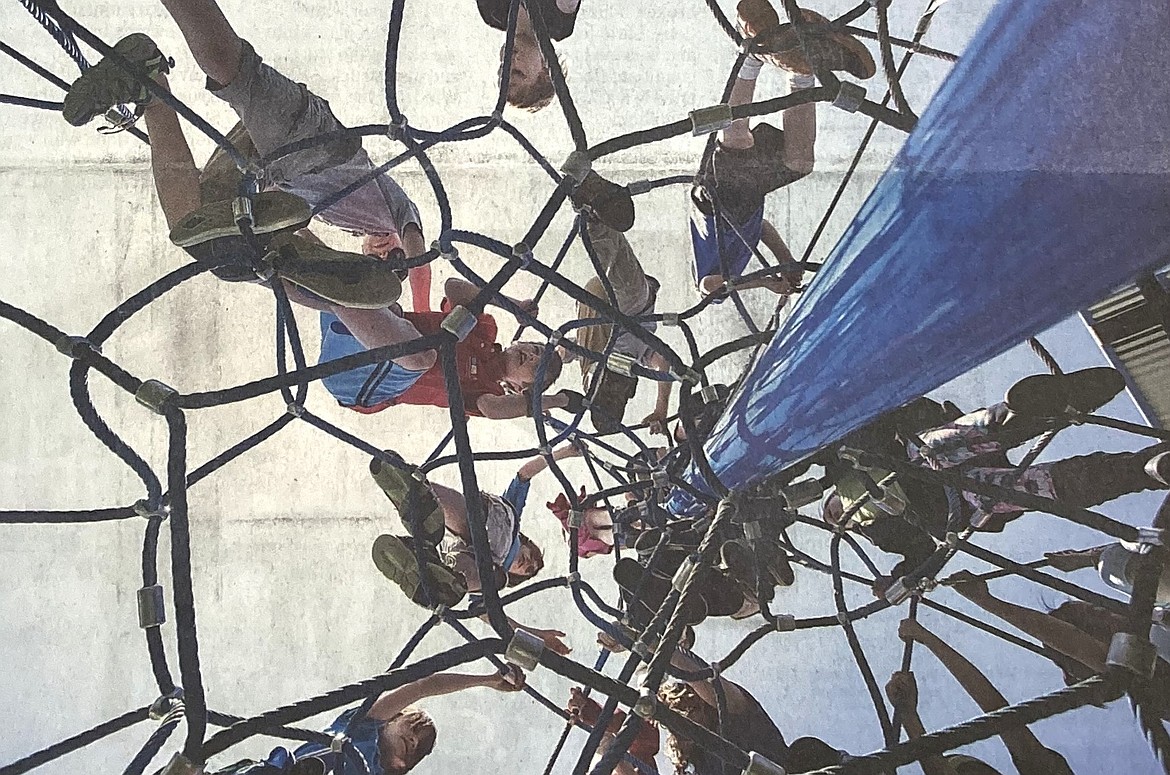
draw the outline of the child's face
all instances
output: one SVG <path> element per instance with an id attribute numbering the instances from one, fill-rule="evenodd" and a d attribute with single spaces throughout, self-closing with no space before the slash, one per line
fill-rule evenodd
<path id="1" fill-rule="evenodd" d="M 526 578 L 535 575 L 539 570 L 539 566 L 535 551 L 530 544 L 523 544 L 510 570 L 512 574 Z"/>
<path id="2" fill-rule="evenodd" d="M 512 385 L 518 389 L 524 389 L 534 384 L 543 349 L 539 344 L 529 342 L 514 344 L 506 350 L 506 368 L 505 379 Z"/>

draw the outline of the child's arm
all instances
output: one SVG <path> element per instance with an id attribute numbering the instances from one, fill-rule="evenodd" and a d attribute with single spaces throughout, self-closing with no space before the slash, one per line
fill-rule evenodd
<path id="1" fill-rule="evenodd" d="M 536 456 L 525 462 L 518 471 L 516 479 L 526 483 L 531 481 L 535 476 L 550 467 L 544 456 Z M 568 443 L 553 451 L 553 459 L 559 461 L 567 458 L 580 456 L 583 450 L 574 443 Z M 513 489 L 510 485 L 509 492 Z M 505 499 L 509 494 L 505 493 Z M 518 511 L 522 508 L 517 506 Z M 517 484 L 514 480 L 513 485 Z"/>
<path id="2" fill-rule="evenodd" d="M 570 654 L 573 648 L 560 639 L 565 637 L 566 633 L 553 629 L 543 629 L 526 626 L 506 616 L 510 628 L 521 629 L 541 639 L 549 650 L 562 656 Z M 482 621 L 489 622 L 488 614 L 484 614 L 479 617 Z"/>
<path id="3" fill-rule="evenodd" d="M 186 216 L 201 206 L 199 172 L 175 111 L 163 102 L 157 99 L 151 101 L 143 111 L 150 140 L 151 163 L 156 191 L 168 226 L 172 228 Z M 170 89 L 166 77 L 160 74 L 156 78 L 156 82 L 165 89 Z"/>
<path id="4" fill-rule="evenodd" d="M 906 641 L 917 641 L 929 650 L 948 670 L 985 714 L 1009 705 L 1008 701 L 976 666 L 940 638 L 913 619 L 907 619 L 900 622 L 899 637 Z M 1049 752 L 1025 726 L 1003 731 L 1000 736 L 1014 760 L 1041 760 Z"/>
<path id="5" fill-rule="evenodd" d="M 657 382 L 657 396 L 654 410 L 641 421 L 649 426 L 652 433 L 666 434 L 665 421 L 669 414 L 669 407 L 673 383 L 669 381 Z M 653 352 L 650 361 L 650 367 L 659 371 L 669 371 L 669 365 L 664 357 L 659 352 Z"/>
<path id="6" fill-rule="evenodd" d="M 469 305 L 481 290 L 478 286 L 460 278 L 453 277 L 446 280 L 444 286 L 444 293 L 452 307 Z M 523 309 L 533 316 L 537 315 L 539 311 L 536 302 L 532 300 L 520 300 L 509 297 L 505 297 L 514 304 Z"/>
<path id="7" fill-rule="evenodd" d="M 440 673 L 425 677 L 406 685 L 384 693 L 375 703 L 367 715 L 371 719 L 386 721 L 392 719 L 407 707 L 425 698 L 453 693 L 474 687 L 488 687 L 505 692 L 517 691 L 524 687 L 524 675 L 519 669 L 513 669 L 505 673 L 493 673 L 482 675 L 451 673 Z"/>
<path id="8" fill-rule="evenodd" d="M 894 673 L 885 687 L 887 696 L 894 707 L 901 715 L 902 723 L 910 739 L 914 740 L 926 734 L 925 728 L 918 714 L 917 707 L 918 698 L 916 681 L 912 672 L 899 672 Z M 940 755 L 921 759 L 920 763 L 925 775 L 954 775 L 954 770 Z"/>
<path id="9" fill-rule="evenodd" d="M 528 396 L 520 394 L 498 396 L 489 394 L 480 397 L 476 404 L 478 410 L 486 419 L 512 419 L 529 416 L 530 400 Z M 563 408 L 567 409 L 572 406 L 572 400 L 571 391 L 560 391 L 554 394 L 544 394 L 542 401 L 543 409 Z"/>
<path id="10" fill-rule="evenodd" d="M 952 588 L 957 592 L 986 611 L 1002 619 L 1018 629 L 1039 640 L 1045 645 L 1079 662 L 1095 672 L 1104 672 L 1108 647 L 1074 626 L 1048 614 L 1000 600 L 991 595 L 985 582 L 965 570 L 952 575 Z"/>

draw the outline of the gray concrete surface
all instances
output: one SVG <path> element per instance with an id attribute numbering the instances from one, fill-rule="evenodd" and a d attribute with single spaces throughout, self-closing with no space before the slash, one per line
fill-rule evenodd
<path id="1" fill-rule="evenodd" d="M 367 558 L 372 537 L 396 529 L 397 518 L 365 472 L 366 456 L 301 423 L 295 425 L 191 490 L 194 572 L 204 681 L 213 708 L 246 716 L 373 674 L 384 667 L 426 617 L 378 574 Z M 153 684 L 134 610 L 143 522 L 85 526 L 0 527 L 0 761 L 4 763 L 155 698 Z M 83 333 L 123 299 L 187 259 L 169 243 L 151 186 L 145 146 L 126 135 L 107 137 L 69 127 L 53 114 L 7 107 L 0 110 L 1 298 L 74 333 Z M 676 119 L 716 100 L 734 52 L 699 1 L 585 0 L 576 35 L 563 45 L 573 91 L 591 141 Z M 132 502 L 143 494 L 133 475 L 88 433 L 70 406 L 66 359 L 6 321 L 0 324 L 0 508 L 95 508 Z M 239 384 L 274 374 L 272 303 L 259 288 L 221 284 L 208 276 L 183 285 L 125 325 L 104 351 L 132 373 L 193 391 Z M 388 6 L 381 2 L 248 4 L 225 0 L 226 13 L 269 60 L 322 93 L 348 124 L 385 119 L 381 77 Z M 842 634 L 834 630 L 771 636 L 755 647 L 728 675 L 750 687 L 790 738 L 812 733 L 854 753 L 880 747 L 880 731 Z M 400 87 L 403 109 L 417 126 L 437 129 L 491 108 L 499 38 L 464 0 L 411 0 L 406 17 Z M 437 720 L 440 743 L 419 771 L 542 771 L 562 726 L 524 696 L 476 691 L 424 703 Z M 442 147 L 433 154 L 452 200 L 456 225 L 516 242 L 550 193 L 552 184 L 499 132 L 485 140 Z M 1043 722 L 1035 732 L 1084 773 L 1114 761 L 1120 771 L 1151 774 L 1157 769 L 1123 704 Z M 769 213 L 795 250 L 803 249 L 867 123 L 822 105 L 817 174 L 769 199 Z M 160 4 L 148 0 L 68 3 L 67 9 L 109 41 L 135 30 L 149 31 L 177 60 L 174 91 L 222 130 L 235 119 L 201 88 L 201 78 Z M 645 265 L 664 280 L 661 309 L 680 309 L 692 303 L 684 194 L 676 188 L 641 197 L 631 241 Z M 449 426 L 444 410 L 400 408 L 367 418 L 342 410 L 314 385 L 308 406 L 332 423 L 416 460 L 424 456 Z M 1052 689 L 1061 683 L 1057 669 L 967 628 L 931 615 L 927 621 L 977 662 L 1013 701 Z M 199 464 L 279 415 L 284 404 L 273 395 L 190 415 L 189 459 Z M 116 431 L 163 471 L 167 430 L 160 420 L 95 375 L 90 382 L 98 407 Z M 1098 537 L 1056 519 L 1034 515 L 988 543 L 1009 556 L 1029 561 L 1046 549 L 1094 545 Z M 686 137 L 616 155 L 604 169 L 622 182 L 692 169 L 703 141 Z M 594 662 L 594 630 L 574 612 L 566 589 L 525 599 L 513 615 L 522 622 L 565 629 L 580 661 Z M 1029 352 L 1014 351 L 939 392 L 968 408 L 995 400 L 1013 380 L 1038 368 Z M 925 724 L 935 728 L 974 715 L 977 709 L 928 656 L 916 658 Z M 899 144 L 897 133 L 882 129 L 813 258 L 823 257 Z M 2 38 L 70 79 L 74 68 L 16 3 L 0 7 Z M 45 768 L 46 772 L 118 772 L 150 733 L 143 725 Z M 535 485 L 525 529 L 547 550 L 547 575 L 568 568 L 560 528 L 539 505 L 555 495 L 551 479 Z M 944 5 L 929 42 L 959 52 L 991 4 L 973 0 Z M 857 627 L 882 682 L 901 657 L 893 611 Z M 774 608 L 802 615 L 832 610 L 829 579 L 800 570 L 797 585 L 781 592 Z M 535 115 L 508 115 L 556 163 L 572 147 L 556 107 Z M 1087 334 L 1072 320 L 1045 338 L 1068 368 L 1102 361 Z M 515 449 L 532 445 L 525 423 L 470 422 L 475 449 Z M 711 620 L 700 629 L 698 650 L 711 659 L 727 653 L 755 624 Z M 57 100 L 57 90 L 6 59 L 0 63 L 0 91 Z M 908 98 L 921 109 L 948 70 L 946 64 L 919 59 L 906 76 Z M 1079 429 L 1053 446 L 1052 456 L 1134 444 L 1123 436 Z M 438 211 L 417 167 L 410 164 L 396 177 L 419 202 L 432 238 Z M 726 305 L 705 317 L 700 342 L 708 348 L 743 330 Z M 502 491 L 516 465 L 497 462 L 476 467 L 483 489 Z M 1058 600 L 1025 583 L 1004 582 L 999 590 L 1031 606 Z M 1138 522 L 1149 519 L 1151 496 L 1124 499 L 1110 512 Z M 569 684 L 546 670 L 528 681 L 557 700 L 568 697 Z M 893 5 L 894 30 L 909 38 L 919 7 L 903 1 Z M 274 741 L 256 738 L 215 760 L 220 764 L 265 753 Z M 571 221 L 562 211 L 537 254 L 549 261 Z M 584 562 L 585 577 L 613 599 L 605 559 Z M 566 298 L 552 293 L 541 307 L 549 321 L 567 320 L 573 309 Z M 455 633 L 440 629 L 423 641 L 419 657 L 458 643 Z M 1011 771 L 1003 746 L 992 741 L 972 750 L 1006 772 Z M 578 246 L 566 263 L 566 276 L 583 283 L 589 266 Z M 311 360 L 319 347 L 314 315 L 298 315 Z M 554 773 L 569 773 L 583 735 L 575 733 Z M 467 250 L 473 268 L 488 274 L 499 260 Z M 824 557 L 826 543 L 818 533 L 793 533 Z M 651 408 L 645 387 L 627 415 L 636 420 Z M 379 160 L 397 152 L 387 141 L 373 140 L 370 149 Z M 522 297 L 537 285 L 521 276 L 506 291 Z M 765 72 L 759 94 L 777 93 L 779 76 Z M 211 142 L 190 132 L 198 160 L 210 153 Z M 353 238 L 323 229 L 333 244 L 355 245 Z M 753 311 L 766 318 L 767 299 L 753 296 Z M 448 468 L 433 478 L 455 486 L 456 474 Z M 1112 409 L 1132 419 L 1133 408 L 1120 399 Z M 849 4 L 836 0 L 817 7 L 830 14 Z M 940 601 L 964 607 L 955 595 L 939 590 Z M 869 591 L 850 590 L 852 604 L 864 603 Z"/>

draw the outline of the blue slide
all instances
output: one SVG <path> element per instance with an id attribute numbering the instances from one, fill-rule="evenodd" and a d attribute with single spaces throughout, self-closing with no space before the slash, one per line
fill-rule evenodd
<path id="1" fill-rule="evenodd" d="M 1170 91 L 1164 83 L 1170 68 L 1170 2 L 1110 4 L 1086 0 L 1000 1 L 788 319 L 737 392 L 706 445 L 714 471 L 729 489 L 745 485 L 789 466 L 890 409 L 934 389 L 1090 305 L 1136 275 L 1170 261 Z"/>

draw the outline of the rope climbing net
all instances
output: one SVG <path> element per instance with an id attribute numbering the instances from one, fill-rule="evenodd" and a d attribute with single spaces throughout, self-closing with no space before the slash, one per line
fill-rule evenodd
<path id="1" fill-rule="evenodd" d="M 646 718 L 710 751 L 734 772 L 783 773 L 777 764 L 732 744 L 716 729 L 702 727 L 654 699 L 666 676 L 692 680 L 718 677 L 770 633 L 842 627 L 878 716 L 886 748 L 823 771 L 835 773 L 878 773 L 1129 691 L 1139 702 L 1155 663 L 1148 633 L 1162 559 L 1163 510 L 1153 528 L 1140 530 L 1092 511 L 974 480 L 960 472 L 935 471 L 861 451 L 857 462 L 947 486 L 952 493 L 972 491 L 1067 519 L 1146 548 L 1128 605 L 1039 571 L 1042 562 L 1021 565 L 971 543 L 973 529 L 956 507 L 932 557 L 896 582 L 884 598 L 853 609 L 846 604 L 845 581 L 870 586 L 882 572 L 850 534 L 800 514 L 777 488 L 732 493 L 722 486 L 704 452 L 698 418 L 720 396 L 708 373 L 721 358 L 766 345 L 779 322 L 779 310 L 763 328 L 752 319 L 736 284 L 794 269 L 771 262 L 752 244 L 760 268 L 685 311 L 633 317 L 623 314 L 579 216 L 549 264 L 535 256 L 556 214 L 596 161 L 617 152 L 692 132 L 710 135 L 699 170 L 709 169 L 717 130 L 733 119 L 771 114 L 808 102 L 825 102 L 867 116 L 872 122 L 797 267 L 816 273 L 811 257 L 879 124 L 910 132 L 916 121 L 900 82 L 915 54 L 955 61 L 954 55 L 922 45 L 938 2 L 929 5 L 910 41 L 890 36 L 887 2 L 867 0 L 831 23 L 834 28 L 877 41 L 888 90 L 882 101 L 871 101 L 860 87 L 819 72 L 820 87 L 728 109 L 732 85 L 755 43 L 742 37 L 714 0 L 704 0 L 716 23 L 740 51 L 718 106 L 694 111 L 690 117 L 590 145 L 538 8 L 530 16 L 575 148 L 559 171 L 503 115 L 521 0 L 511 2 L 499 96 L 493 112 L 435 132 L 411 126 L 398 103 L 396 71 L 405 0 L 392 0 L 385 76 L 390 123 L 342 130 L 343 136 L 388 136 L 405 146 L 402 153 L 314 207 L 318 213 L 384 172 L 411 160 L 422 167 L 440 209 L 438 238 L 426 254 L 406 261 L 405 268 L 440 260 L 481 289 L 464 314 L 478 315 L 489 302 L 511 311 L 528 327 L 583 359 L 645 380 L 677 382 L 686 443 L 658 461 L 634 425 L 606 435 L 582 429 L 583 410 L 566 423 L 544 413 L 538 393 L 532 396 L 534 449 L 484 453 L 472 450 L 454 356 L 458 328 L 309 367 L 288 298 L 279 283 L 271 283 L 276 314 L 276 376 L 208 392 L 182 393 L 155 379 L 141 379 L 102 354 L 101 348 L 133 315 L 210 267 L 193 262 L 167 274 L 128 298 L 85 335 L 71 335 L 11 304 L 0 302 L 0 315 L 50 343 L 73 361 L 68 382 L 75 409 L 91 432 L 140 479 L 145 495 L 133 505 L 86 511 L 0 511 L 2 523 L 85 523 L 146 518 L 138 610 L 160 699 L 0 768 L 0 775 L 23 773 L 148 719 L 158 723 L 124 772 L 144 773 L 182 724 L 187 733 L 167 772 L 196 772 L 212 757 L 257 734 L 330 745 L 336 772 L 369 773 L 367 764 L 345 735 L 334 736 L 293 726 L 309 717 L 360 701 L 359 721 L 381 693 L 442 670 L 486 658 L 497 666 L 545 667 L 607 698 L 573 771 L 607 774 L 623 756 L 641 772 L 649 769 L 626 752 Z M 245 719 L 212 709 L 204 690 L 192 579 L 188 490 L 298 420 L 395 467 L 403 462 L 314 414 L 306 404 L 311 383 L 336 373 L 426 350 L 438 351 L 448 387 L 452 429 L 418 469 L 423 474 L 456 465 L 468 505 L 471 540 L 483 585 L 481 595 L 464 609 L 438 607 L 382 674 Z M 926 598 L 947 562 L 963 552 L 1001 568 L 985 578 L 1014 574 L 1125 616 L 1129 627 L 1114 640 L 1108 670 L 1067 688 L 904 742 L 854 630 L 854 623 L 908 600 L 911 618 L 921 605 L 956 618 L 1016 646 L 1056 659 L 1053 651 Z M 683 611 L 717 561 L 720 532 L 736 524 L 751 538 L 746 512 L 763 502 L 785 553 L 832 579 L 836 611 L 809 619 L 774 613 L 761 599 L 762 624 L 706 670 L 683 674 L 669 663 L 687 627 Z M 625 606 L 608 604 L 578 572 L 577 533 L 583 509 L 632 492 L 638 500 L 637 518 L 662 530 L 661 550 L 678 521 L 656 506 L 671 487 L 701 503 L 703 538 L 675 575 L 672 589 L 644 626 L 631 629 Z M 534 582 L 504 595 L 494 581 L 475 462 L 533 456 L 544 456 L 570 503 L 568 576 Z M 498 129 L 513 137 L 554 182 L 556 189 L 520 242 L 513 245 L 456 226 L 443 182 L 427 153 L 440 144 L 480 138 Z M 551 652 L 530 635 L 510 627 L 504 609 L 521 598 L 568 585 L 579 613 L 630 651 L 615 680 L 601 672 L 608 651 L 591 667 Z M 278 392 L 288 412 L 194 469 L 187 461 L 187 414 Z M 94 370 L 165 419 L 169 434 L 167 471 L 161 476 L 107 424 L 90 397 L 88 378 Z M 502 295 L 504 285 L 522 271 L 541 281 L 537 299 L 550 287 L 593 310 L 596 316 L 551 327 Z M 226 151 L 246 177 L 240 196 L 253 197 L 266 164 L 335 137 L 316 137 L 286 146 L 252 164 L 207 122 L 169 93 L 144 80 L 145 86 Z M 77 40 L 106 56 L 117 56 L 110 46 L 50 0 L 19 0 L 82 70 L 89 66 Z M 702 354 L 694 329 L 695 318 L 721 295 L 732 300 L 749 334 Z M 158 543 L 163 526 L 168 527 L 179 680 L 168 662 L 162 633 L 164 593 L 158 578 Z M 606 291 L 601 300 L 565 279 L 557 270 L 579 237 Z M 581 498 L 551 453 L 563 442 L 583 443 L 595 494 Z M 830 531 L 830 557 L 821 560 L 792 543 L 786 528 L 799 523 Z M 635 336 L 667 361 L 666 371 L 651 370 L 613 351 L 621 332 Z M 427 633 L 442 624 L 455 630 L 467 643 L 412 662 L 412 655 Z M 480 248 L 503 260 L 493 277 L 482 278 L 460 258 L 458 245 Z M 614 325 L 608 346 L 601 352 L 582 347 L 569 334 L 599 321 Z M 545 773 L 557 762 L 573 726 L 590 727 L 530 686 L 527 694 L 568 723 Z M 708 184 L 700 174 L 639 181 L 627 187 L 636 196 L 666 186 Z M 649 322 L 678 327 L 689 346 L 684 357 L 646 328 Z M 2 42 L 0 50 L 63 90 L 68 83 Z M 619 704 L 633 709 L 596 763 L 603 733 Z M 1165 440 L 1170 434 L 1118 421 L 1083 416 L 1076 418 Z M 1 103 L 60 111 L 61 103 L 0 94 Z M 874 578 L 842 570 L 841 545 L 848 546 Z M 479 639 L 462 622 L 485 614 L 495 635 Z M 1043 435 L 1017 468 L 1020 474 L 1035 462 L 1056 433 Z M 1161 753 L 1170 749 L 1159 723 L 1146 728 Z M 869 493 L 850 509 L 882 496 L 885 481 L 868 481 Z M 710 492 L 682 477 L 688 463 L 698 469 Z M 546 347 L 535 381 L 542 384 L 555 348 Z M 872 32 L 853 24 L 871 12 L 877 21 Z M 788 19 L 801 18 L 794 0 L 783 0 Z M 610 509 L 617 532 L 631 518 Z M 261 256 L 246 220 L 240 231 Z M 901 665 L 909 670 L 913 645 L 906 644 Z M 1035 343 L 1051 371 L 1060 367 Z"/>

